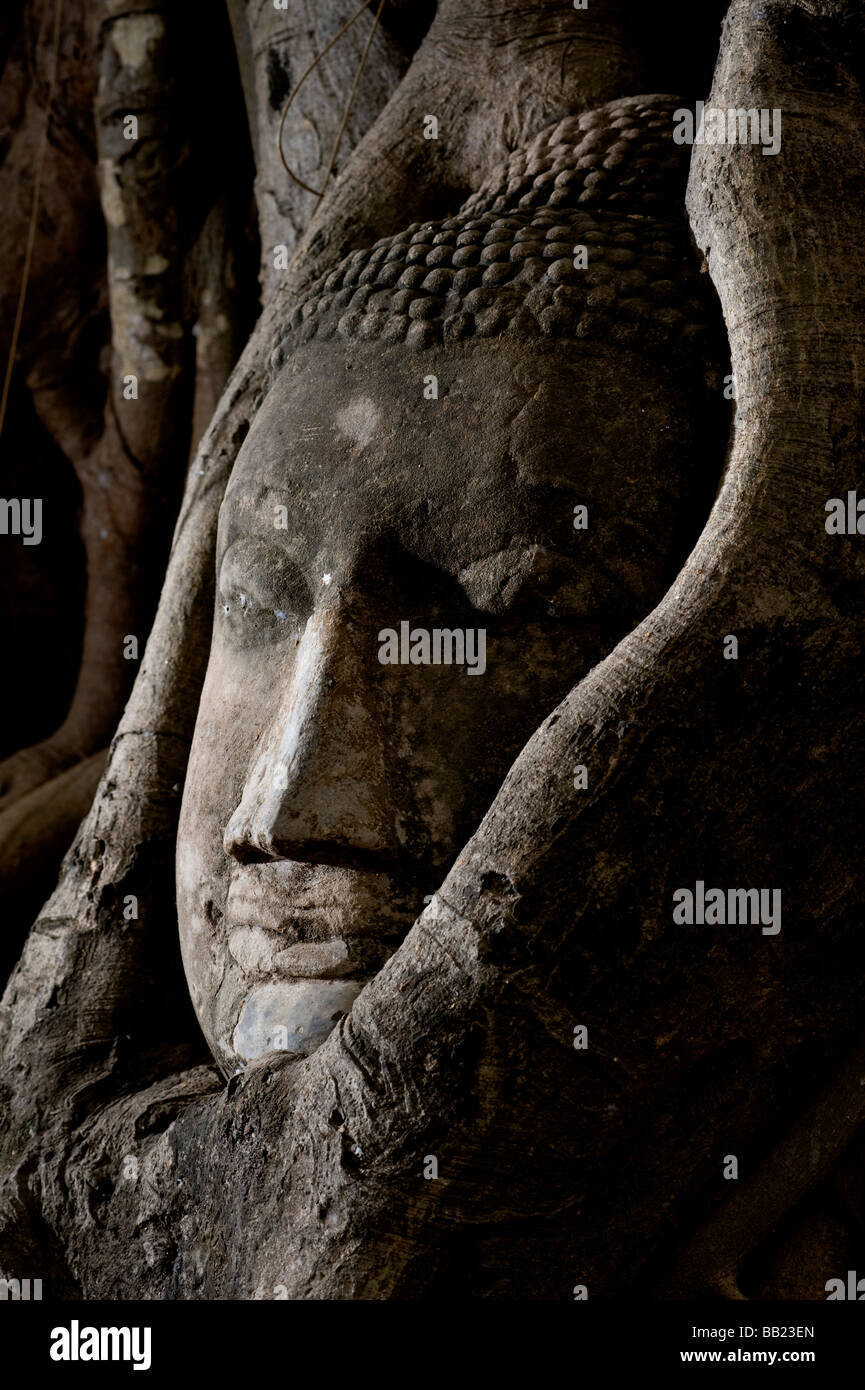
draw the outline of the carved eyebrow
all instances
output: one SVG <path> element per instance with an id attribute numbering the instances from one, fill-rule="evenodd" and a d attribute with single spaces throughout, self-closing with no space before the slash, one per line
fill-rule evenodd
<path id="1" fill-rule="evenodd" d="M 292 512 L 297 510 L 287 488 L 260 482 L 243 489 L 239 487 L 225 494 L 220 512 L 217 564 L 237 540 L 254 536 L 268 541 L 272 536 L 281 550 L 288 549 L 295 564 L 303 568 L 309 560 L 307 538 L 292 524 Z"/>
<path id="2" fill-rule="evenodd" d="M 578 555 L 568 555 L 562 551 L 535 543 L 514 545 L 491 553 L 461 570 L 458 576 L 459 582 L 474 607 L 494 614 L 506 612 L 527 589 L 545 591 L 552 600 L 562 584 L 572 579 L 581 589 L 586 582 L 586 567 Z"/>

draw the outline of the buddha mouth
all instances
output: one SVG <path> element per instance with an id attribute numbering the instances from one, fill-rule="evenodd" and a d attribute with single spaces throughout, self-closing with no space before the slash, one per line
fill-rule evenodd
<path id="1" fill-rule="evenodd" d="M 267 864 L 238 866 L 232 875 L 227 896 L 224 923 L 230 954 L 247 975 L 284 978 L 319 979 L 368 978 L 385 963 L 423 907 L 423 900 L 413 885 L 400 882 L 393 874 L 290 861 L 277 861 Z"/>
<path id="2" fill-rule="evenodd" d="M 351 1007 L 364 986 L 384 965 L 423 908 L 423 900 L 414 887 L 398 882 L 392 874 L 283 860 L 264 864 L 236 866 L 231 878 L 223 923 L 229 955 L 240 977 L 231 1049 L 244 1064 L 273 1051 L 305 1055 L 319 1047 Z"/>
<path id="3" fill-rule="evenodd" d="M 331 926 L 337 904 L 312 900 L 299 883 L 286 882 L 286 876 L 273 873 L 267 877 L 260 871 L 253 874 L 245 870 L 232 876 L 226 906 L 226 922 L 230 930 L 255 930 L 273 938 L 278 950 L 284 948 L 287 942 L 302 942 L 333 934 Z"/>

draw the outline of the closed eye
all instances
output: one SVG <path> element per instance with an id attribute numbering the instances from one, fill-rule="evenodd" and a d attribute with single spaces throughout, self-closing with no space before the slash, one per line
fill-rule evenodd
<path id="1" fill-rule="evenodd" d="M 226 550 L 219 569 L 217 615 L 226 636 L 236 644 L 244 646 L 271 643 L 297 632 L 304 624 L 312 608 L 310 589 L 300 569 L 282 549 L 259 538 L 242 536 Z"/>

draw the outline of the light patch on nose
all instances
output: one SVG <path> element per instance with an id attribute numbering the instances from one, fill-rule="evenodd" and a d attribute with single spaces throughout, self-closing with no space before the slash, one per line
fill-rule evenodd
<path id="1" fill-rule="evenodd" d="M 225 853 L 232 854 L 232 844 L 246 841 L 251 832 L 251 823 L 263 815 L 276 816 L 297 757 L 303 746 L 304 733 L 315 728 L 314 718 L 317 701 L 324 677 L 325 658 L 320 619 L 311 614 L 296 652 L 291 704 L 284 728 L 277 724 L 270 734 L 254 769 L 240 804 L 231 817 L 226 827 L 223 840 Z"/>
<path id="2" fill-rule="evenodd" d="M 280 736 L 275 766 L 283 771 L 287 776 L 303 746 L 304 735 L 309 735 L 316 726 L 316 709 L 325 672 L 326 653 L 320 619 L 313 614 L 308 620 L 296 654 L 293 682 L 293 697 L 287 722 Z"/>
<path id="3" fill-rule="evenodd" d="M 336 413 L 336 428 L 341 435 L 362 448 L 367 447 L 374 437 L 381 418 L 380 413 L 372 400 L 366 396 L 356 396 L 341 410 Z"/>

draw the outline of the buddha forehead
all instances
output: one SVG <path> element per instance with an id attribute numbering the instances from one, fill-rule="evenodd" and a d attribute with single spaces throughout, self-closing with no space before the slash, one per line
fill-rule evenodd
<path id="1" fill-rule="evenodd" d="M 673 141 L 674 98 L 636 97 L 557 122 L 508 159 L 453 217 L 413 225 L 347 257 L 317 280 L 277 335 L 269 360 L 270 389 L 239 458 L 223 515 L 223 547 L 236 529 L 272 524 L 268 508 L 285 507 L 287 535 L 334 544 L 393 532 L 419 554 L 445 551 L 458 564 L 503 541 L 508 533 L 537 540 L 568 527 L 574 501 L 599 508 L 584 555 L 646 488 L 678 492 L 693 470 L 693 427 L 702 409 L 709 365 L 719 346 L 709 328 L 719 319 L 691 248 L 683 205 L 688 153 Z"/>
<path id="2" fill-rule="evenodd" d="M 678 405 L 676 385 L 657 364 L 631 362 L 627 351 L 530 341 L 497 344 L 495 375 L 491 381 L 489 344 L 462 345 L 459 351 L 408 353 L 402 348 L 330 343 L 302 346 L 275 380 L 239 453 L 221 512 L 219 548 L 223 554 L 239 536 L 255 533 L 308 550 L 310 561 L 327 546 L 341 552 L 393 541 L 436 563 L 446 558 L 459 568 L 492 547 L 521 539 L 563 541 L 572 530 L 574 504 L 608 506 L 618 493 L 622 499 L 651 465 L 660 443 L 667 444 Z"/>

